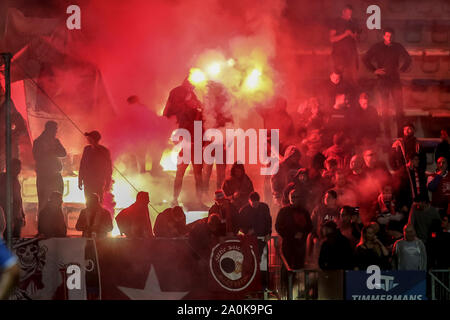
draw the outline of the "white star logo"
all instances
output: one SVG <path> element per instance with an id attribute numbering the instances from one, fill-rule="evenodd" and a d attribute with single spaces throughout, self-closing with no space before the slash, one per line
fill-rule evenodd
<path id="1" fill-rule="evenodd" d="M 154 269 L 152 265 L 149 274 L 146 281 L 145 287 L 142 289 L 130 288 L 118 286 L 119 289 L 132 300 L 179 300 L 183 298 L 188 292 L 162 292 L 160 286 L 159 282 Z"/>

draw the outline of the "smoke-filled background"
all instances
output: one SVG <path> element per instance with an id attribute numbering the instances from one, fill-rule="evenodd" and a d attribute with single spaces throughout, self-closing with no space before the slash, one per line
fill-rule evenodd
<path id="1" fill-rule="evenodd" d="M 170 151 L 173 146 L 167 141 L 171 131 L 176 127 L 174 121 L 154 119 L 153 125 L 145 126 L 140 121 L 140 115 L 132 112 L 126 98 L 133 96 L 155 113 L 161 115 L 171 89 L 179 85 L 189 75 L 196 83 L 197 95 L 207 103 L 206 80 L 214 80 L 223 84 L 227 99 L 224 112 L 233 117 L 235 128 L 262 128 L 263 120 L 255 111 L 255 107 L 271 107 L 276 96 L 287 98 L 289 112 L 294 113 L 302 102 L 311 96 L 316 80 L 327 78 L 331 65 L 329 56 L 328 21 L 339 16 L 344 3 L 354 4 L 353 15 L 361 25 L 365 24 L 367 5 L 361 1 L 251 0 L 95 0 L 61 1 L 51 0 L 11 0 L 2 2 L 1 19 L 1 50 L 14 53 L 12 69 L 13 97 L 17 107 L 27 120 L 31 139 L 38 137 L 47 119 L 57 119 L 60 124 L 59 136 L 71 156 L 70 162 L 76 172 L 80 153 L 86 142 L 81 133 L 98 129 L 103 135 L 102 143 L 111 150 L 117 170 L 126 174 L 130 166 L 125 153 L 144 142 L 167 144 L 162 161 L 163 166 L 172 166 L 176 153 Z M 171 198 L 173 176 L 168 177 L 164 183 L 149 177 L 126 175 L 136 188 L 150 191 L 152 199 L 160 202 Z M 136 191 L 115 171 L 115 199 L 122 207 L 131 203 Z M 75 4 L 81 8 L 81 30 L 67 30 L 67 6 Z M 259 169 L 247 166 L 256 188 L 262 194 L 262 177 L 258 175 Z M 205 120 L 208 125 L 213 120 L 205 103 Z M 183 191 L 191 192 L 194 186 L 185 181 Z M 363 36 L 373 31 L 364 30 Z"/>

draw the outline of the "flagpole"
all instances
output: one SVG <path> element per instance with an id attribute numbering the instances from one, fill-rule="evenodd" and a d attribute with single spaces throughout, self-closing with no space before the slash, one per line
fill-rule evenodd
<path id="1" fill-rule="evenodd" d="M 7 224 L 7 245 L 10 250 L 12 247 L 12 187 L 11 162 L 12 153 L 11 130 L 11 106 L 10 99 L 11 101 L 10 72 L 10 65 L 12 56 L 11 53 L 0 53 L 3 58 L 5 66 L 5 101 L 4 105 L 5 109 L 5 148 L 6 186 L 6 198 L 5 209 Z"/>

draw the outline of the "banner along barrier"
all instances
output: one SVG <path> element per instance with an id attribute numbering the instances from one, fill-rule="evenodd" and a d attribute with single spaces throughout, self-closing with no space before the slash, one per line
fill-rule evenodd
<path id="1" fill-rule="evenodd" d="M 426 293 L 426 271 L 381 271 L 379 278 L 373 274 L 362 271 L 346 271 L 346 300 L 427 300 Z"/>
<path id="2" fill-rule="evenodd" d="M 192 248 L 187 239 L 142 239 L 110 238 L 98 240 L 82 238 L 21 239 L 14 244 L 13 248 L 18 258 L 21 272 L 19 285 L 9 299 L 20 300 L 111 300 L 122 299 L 145 300 L 210 299 L 243 299 L 248 293 L 260 290 L 259 262 L 255 237 L 237 237 L 215 245 L 208 258 L 201 258 Z"/>

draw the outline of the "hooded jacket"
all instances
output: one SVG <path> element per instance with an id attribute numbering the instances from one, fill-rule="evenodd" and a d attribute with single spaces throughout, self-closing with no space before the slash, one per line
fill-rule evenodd
<path id="1" fill-rule="evenodd" d="M 227 197 L 232 197 L 232 202 L 238 210 L 247 204 L 250 193 L 254 191 L 253 183 L 245 172 L 245 168 L 243 164 L 236 163 L 231 167 L 230 177 L 225 180 L 222 186 L 222 189 Z M 236 175 L 236 171 L 240 169 L 244 172 L 240 179 Z M 233 195 L 237 192 L 238 194 L 237 196 Z"/>

